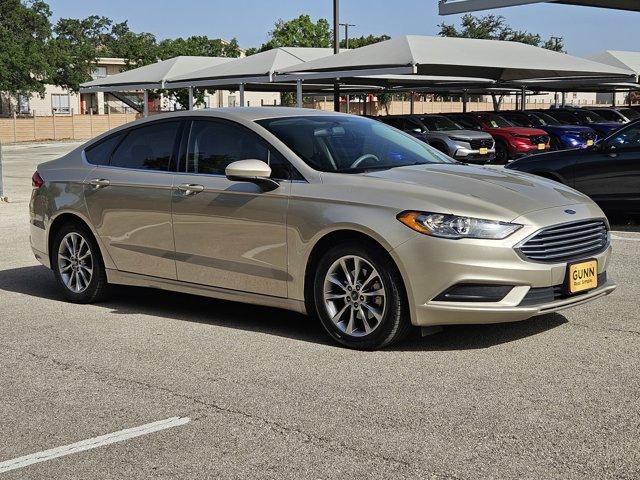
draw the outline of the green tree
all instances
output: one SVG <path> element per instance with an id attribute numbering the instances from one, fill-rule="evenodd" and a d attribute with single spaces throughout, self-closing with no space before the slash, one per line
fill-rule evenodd
<path id="1" fill-rule="evenodd" d="M 522 30 L 516 30 L 507 25 L 504 17 L 492 14 L 478 17 L 470 14 L 466 14 L 462 17 L 460 29 L 453 25 L 443 23 L 439 25 L 440 28 L 439 35 L 446 37 L 453 37 L 513 41 L 536 46 L 560 52 L 564 49 L 562 38 L 558 37 L 552 37 L 543 41 L 541 35 L 532 33 Z M 492 94 L 494 109 L 499 111 L 504 95 Z"/>
<path id="2" fill-rule="evenodd" d="M 261 45 L 260 47 L 247 50 L 247 55 L 268 50 L 279 47 L 308 47 L 329 48 L 332 44 L 332 30 L 329 23 L 326 19 L 321 18 L 315 23 L 309 15 L 302 15 L 291 20 L 285 21 L 281 19 L 276 22 L 274 30 L 269 32 L 269 40 Z"/>
<path id="3" fill-rule="evenodd" d="M 354 49 L 373 44 L 383 41 L 389 40 L 391 37 L 388 35 L 384 34 L 379 36 L 372 35 L 356 37 L 349 39 L 349 48 Z M 346 39 L 340 40 L 340 48 L 346 48 Z"/>
<path id="4" fill-rule="evenodd" d="M 95 67 L 100 48 L 103 44 L 105 37 L 109 35 L 112 22 L 107 17 L 91 16 L 84 19 L 63 18 L 59 20 L 53 28 L 54 36 L 48 44 L 50 72 L 47 82 L 78 92 L 80 84 L 91 79 L 91 74 Z"/>
<path id="5" fill-rule="evenodd" d="M 23 3 L 19 0 L 0 0 L 0 90 L 16 95 L 20 93 L 38 92 L 43 93 L 45 88 L 46 78 L 49 73 L 49 64 L 47 43 L 51 36 L 51 24 L 49 20 L 51 13 L 49 7 L 45 2 L 37 0 L 28 1 Z"/>
<path id="6" fill-rule="evenodd" d="M 100 51 L 101 56 L 110 57 L 123 58 L 125 62 L 125 68 L 129 69 L 150 64 L 158 60 L 158 47 L 156 39 L 153 34 L 144 32 L 140 33 L 132 32 L 126 21 L 113 25 L 109 33 L 104 36 L 103 42 Z"/>

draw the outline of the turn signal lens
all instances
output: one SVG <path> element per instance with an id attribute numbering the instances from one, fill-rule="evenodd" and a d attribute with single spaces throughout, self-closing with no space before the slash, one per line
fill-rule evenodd
<path id="1" fill-rule="evenodd" d="M 37 189 L 43 186 L 44 182 L 42 178 L 37 171 L 33 174 L 32 179 L 32 188 Z"/>
<path id="2" fill-rule="evenodd" d="M 522 225 L 505 222 L 496 221 L 467 217 L 435 213 L 412 211 L 406 211 L 401 213 L 397 217 L 398 220 L 413 230 L 423 234 L 439 237 L 453 239 L 469 238 L 488 239 L 504 239 L 522 227 Z"/>

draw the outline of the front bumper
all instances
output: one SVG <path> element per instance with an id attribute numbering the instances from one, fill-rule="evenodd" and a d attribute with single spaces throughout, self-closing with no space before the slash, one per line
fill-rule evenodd
<path id="1" fill-rule="evenodd" d="M 480 150 L 476 150 L 467 148 L 457 148 L 453 156 L 454 159 L 463 161 L 468 162 L 481 162 L 486 163 L 492 161 L 495 157 L 495 148 L 489 149 L 486 154 L 481 154 Z"/>
<path id="2" fill-rule="evenodd" d="M 563 221 L 564 206 L 530 213 L 513 221 L 525 226 L 505 240 L 481 240 L 473 239 L 451 240 L 419 235 L 392 250 L 402 271 L 410 304 L 412 324 L 422 326 L 456 324 L 478 324 L 517 321 L 581 304 L 611 293 L 617 287 L 612 279 L 607 279 L 594 290 L 555 300 L 547 299 L 540 303 L 522 302 L 532 288 L 553 287 L 565 283 L 567 263 L 542 263 L 529 261 L 519 256 L 514 249 L 515 245 L 541 228 Z M 435 300 L 441 293 L 458 284 L 510 285 L 514 287 L 499 301 L 491 302 L 449 301 Z M 575 220 L 602 217 L 602 212 L 594 205 L 571 205 L 577 212 Z M 608 268 L 611 252 L 610 244 L 603 252 L 585 257 L 598 260 L 598 274 L 604 274 Z"/>

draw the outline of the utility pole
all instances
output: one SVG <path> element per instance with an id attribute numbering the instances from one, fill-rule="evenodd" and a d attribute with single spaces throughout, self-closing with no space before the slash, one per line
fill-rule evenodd
<path id="1" fill-rule="evenodd" d="M 338 54 L 340 50 L 339 43 L 339 28 L 340 24 L 339 19 L 339 0 L 333 0 L 333 24 L 334 46 L 334 54 Z M 335 80 L 334 85 L 334 111 L 339 112 L 340 110 L 340 89 L 339 82 Z"/>
<path id="2" fill-rule="evenodd" d="M 345 46 L 348 51 L 349 48 L 349 28 L 350 26 L 354 27 L 357 25 L 353 24 L 345 23 L 340 23 L 341 26 L 344 26 L 345 32 Z M 348 94 L 345 96 L 346 100 L 346 109 L 347 113 L 350 113 L 350 97 Z"/>

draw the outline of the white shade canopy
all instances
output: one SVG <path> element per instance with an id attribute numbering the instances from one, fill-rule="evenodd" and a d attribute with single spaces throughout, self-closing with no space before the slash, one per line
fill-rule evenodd
<path id="1" fill-rule="evenodd" d="M 110 91 L 128 91 L 138 89 L 157 89 L 164 88 L 167 81 L 182 74 L 225 63 L 235 60 L 234 58 L 224 57 L 179 56 L 170 59 L 158 62 L 81 84 L 81 92 Z"/>
<path id="2" fill-rule="evenodd" d="M 598 54 L 588 57 L 591 60 L 610 65 L 621 68 L 632 70 L 638 75 L 640 74 L 640 52 L 632 51 L 620 51 L 608 50 Z M 640 6 L 640 1 L 638 3 Z"/>
<path id="3" fill-rule="evenodd" d="M 166 83 L 169 88 L 196 86 L 236 86 L 241 83 L 266 83 L 272 81 L 274 73 L 291 66 L 298 65 L 324 57 L 332 55 L 333 50 L 328 48 L 279 47 L 270 50 L 234 60 L 225 64 L 209 66 L 203 69 L 195 70 L 174 77 Z"/>
<path id="4" fill-rule="evenodd" d="M 502 82 L 531 79 L 585 77 L 589 78 L 634 81 L 636 75 L 633 71 L 517 42 L 409 35 L 399 37 L 279 70 L 280 74 L 306 74 L 306 78 L 341 78 L 364 75 L 400 73 L 434 76 L 449 76 L 486 78 Z"/>

